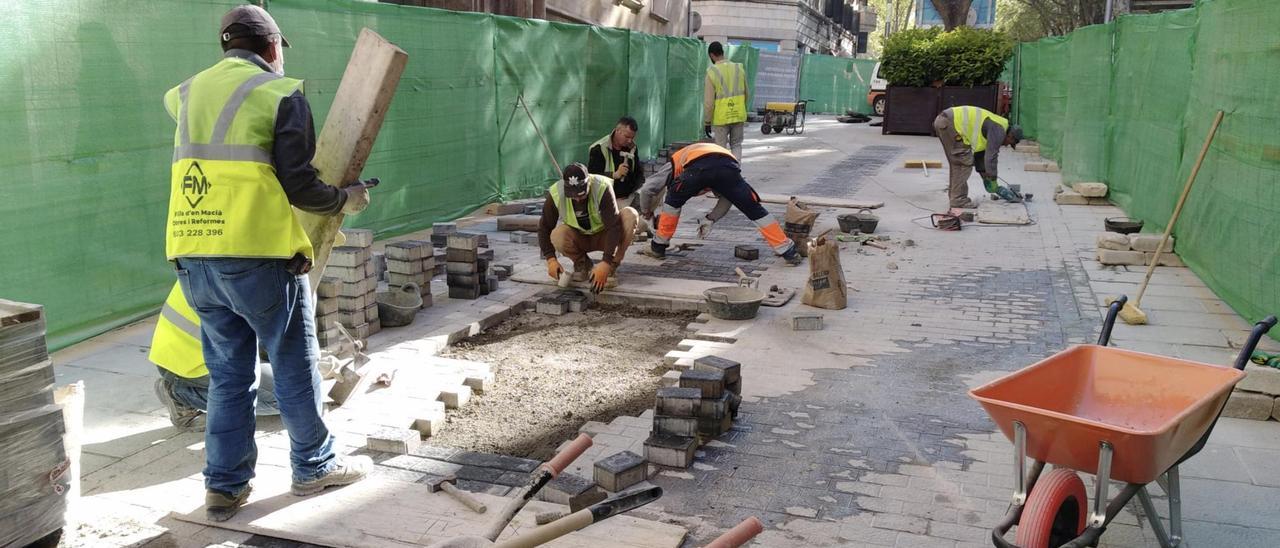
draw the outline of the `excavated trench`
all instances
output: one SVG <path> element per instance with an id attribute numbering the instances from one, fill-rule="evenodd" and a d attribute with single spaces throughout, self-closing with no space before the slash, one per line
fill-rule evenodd
<path id="1" fill-rule="evenodd" d="M 431 438 L 431 444 L 468 450 L 546 460 L 560 443 L 575 436 L 578 428 L 588 421 L 608 422 L 621 415 L 636 415 L 652 407 L 659 380 L 664 371 L 663 356 L 685 337 L 685 327 L 697 314 L 693 312 L 665 312 L 639 309 L 634 307 L 597 305 L 584 312 L 551 317 L 528 310 L 448 349 L 443 356 L 492 363 L 497 380 L 493 389 L 476 396 L 461 409 L 448 411 L 446 429 Z"/>

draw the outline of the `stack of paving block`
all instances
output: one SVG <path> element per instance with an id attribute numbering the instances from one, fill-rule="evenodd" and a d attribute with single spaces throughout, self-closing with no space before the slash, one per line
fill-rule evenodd
<path id="1" fill-rule="evenodd" d="M 1222 413 L 1224 417 L 1258 420 L 1280 419 L 1280 369 L 1251 363 L 1246 365 L 1247 376 L 1236 385 Z"/>
<path id="2" fill-rule="evenodd" d="M 431 242 L 434 247 L 441 248 L 446 247 L 449 235 L 457 232 L 457 227 L 456 223 L 450 222 L 438 222 L 433 224 L 431 232 Z"/>
<path id="3" fill-rule="evenodd" d="M 1148 266 L 1154 257 L 1155 251 L 1160 248 L 1161 235 L 1151 234 L 1132 234 L 1128 235 L 1110 232 L 1104 232 L 1097 235 L 1097 260 L 1104 265 L 1137 266 Z M 1159 266 L 1171 266 L 1180 267 L 1185 266 L 1174 252 L 1174 237 L 1170 236 L 1159 258 Z"/>
<path id="4" fill-rule="evenodd" d="M 317 329 L 320 335 L 320 343 L 323 348 L 331 349 L 341 341 L 335 324 L 341 324 L 353 338 L 366 342 L 369 336 L 380 331 L 376 295 L 379 280 L 371 258 L 371 247 L 342 246 L 333 248 L 317 293 Z"/>
<path id="5" fill-rule="evenodd" d="M 1109 201 L 1105 198 L 1109 191 L 1108 185 L 1100 182 L 1077 182 L 1069 185 L 1056 187 L 1054 199 L 1056 204 L 1063 205 L 1110 205 Z"/>
<path id="6" fill-rule="evenodd" d="M 446 273 L 450 299 L 476 299 L 497 289 L 498 282 L 497 277 L 490 274 L 489 269 L 494 254 L 491 249 L 483 248 L 487 243 L 486 235 L 461 232 L 455 232 L 447 236 L 446 263 Z"/>
<path id="7" fill-rule="evenodd" d="M 386 245 L 385 249 L 387 269 L 386 280 L 389 286 L 398 287 L 411 283 L 416 284 L 423 299 L 423 307 L 431 306 L 430 281 L 434 275 L 436 266 L 433 247 L 430 242 L 411 240 L 407 240 Z"/>
<path id="8" fill-rule="evenodd" d="M 0 448 L 0 470 L 4 471 L 0 487 L 0 546 L 25 546 L 62 528 L 70 477 L 70 463 L 63 439 L 65 429 L 62 409 L 54 401 L 54 370 L 48 355 L 45 337 L 45 319 L 41 306 L 0 299 Z"/>
<path id="9" fill-rule="evenodd" d="M 571 312 L 582 312 L 589 306 L 591 299 L 588 295 L 580 291 L 572 289 L 560 289 L 540 297 L 535 306 L 535 311 L 540 314 L 559 316 Z"/>
<path id="10" fill-rule="evenodd" d="M 652 463 L 669 467 L 687 468 L 692 462 L 697 447 L 729 431 L 741 400 L 741 365 L 737 362 L 715 356 L 705 356 L 695 360 L 691 369 L 680 372 L 676 386 L 659 388 L 652 433 L 645 443 L 645 459 Z"/>

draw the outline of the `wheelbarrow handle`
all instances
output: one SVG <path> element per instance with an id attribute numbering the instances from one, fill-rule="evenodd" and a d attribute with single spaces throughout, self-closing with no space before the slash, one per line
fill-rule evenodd
<path id="1" fill-rule="evenodd" d="M 1097 344 L 1100 346 L 1106 346 L 1109 344 L 1113 329 L 1117 316 L 1128 300 L 1127 296 L 1122 295 L 1110 304 L 1104 322 Z"/>
<path id="2" fill-rule="evenodd" d="M 1277 317 L 1273 314 L 1256 323 L 1248 338 L 1243 346 L 1235 362 L 1234 367 L 1238 370 L 1244 370 L 1251 357 L 1262 337 L 1277 324 Z"/>

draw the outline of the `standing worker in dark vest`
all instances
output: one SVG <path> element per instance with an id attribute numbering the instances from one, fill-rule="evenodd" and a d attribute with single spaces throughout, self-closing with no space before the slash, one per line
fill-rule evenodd
<path id="1" fill-rule="evenodd" d="M 310 163 L 315 152 L 315 135 L 309 105 L 302 93 L 302 81 L 284 77 L 283 47 L 289 47 L 272 17 L 258 6 L 242 5 L 229 10 L 222 19 L 220 41 L 225 55 L 220 61 L 167 92 L 164 106 L 177 123 L 166 236 L 166 256 L 174 263 L 184 296 L 199 316 L 202 351 L 210 376 L 205 453 L 206 514 L 210 520 L 223 521 L 233 516 L 249 496 L 257 455 L 255 440 L 256 359 L 260 343 L 273 366 L 276 397 L 291 442 L 292 494 L 303 496 L 363 479 L 370 464 L 368 457 L 340 458 L 334 452 L 335 441 L 323 421 L 313 296 L 307 275 L 315 251 L 292 208 L 328 215 L 360 213 L 369 204 L 368 186 L 359 182 L 342 189 L 322 183 Z"/>
<path id="2" fill-rule="evenodd" d="M 998 159 L 999 147 L 1005 145 L 1014 146 L 1022 139 L 1022 130 L 1016 125 L 1011 126 L 1007 119 L 979 107 L 971 106 L 957 106 L 945 110 L 934 120 L 934 128 L 940 140 L 949 163 L 950 179 L 948 192 L 950 208 L 972 208 L 977 206 L 968 195 L 968 179 L 976 165 L 987 191 L 1007 200 L 1016 201 L 1021 199 L 1009 189 L 998 184 Z"/>
<path id="3" fill-rule="evenodd" d="M 712 192 L 731 203 L 755 223 L 764 238 L 777 255 L 782 256 L 790 267 L 802 262 L 793 241 L 786 236 L 777 222 L 760 203 L 759 197 L 743 178 L 737 161 L 727 149 L 711 143 L 695 143 L 673 153 L 671 157 L 671 175 L 667 182 L 665 201 L 658 215 L 657 232 L 648 249 L 642 250 L 641 254 L 660 259 L 665 258 L 670 241 L 676 232 L 682 207 L 689 199 L 706 192 Z"/>
<path id="4" fill-rule="evenodd" d="M 726 60 L 723 45 L 719 42 L 712 42 L 707 50 L 712 64 L 707 70 L 704 86 L 704 126 L 716 144 L 731 151 L 734 157 L 740 160 L 742 156 L 742 146 L 745 124 L 747 120 L 747 93 L 746 72 L 742 65 Z"/>

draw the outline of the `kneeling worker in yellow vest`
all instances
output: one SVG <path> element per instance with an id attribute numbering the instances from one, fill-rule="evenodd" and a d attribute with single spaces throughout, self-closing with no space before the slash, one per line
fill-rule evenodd
<path id="1" fill-rule="evenodd" d="M 179 284 L 175 283 L 160 312 L 151 342 L 149 360 L 157 365 L 161 378 L 156 380 L 155 389 L 158 398 L 166 406 L 173 426 L 190 431 L 204 431 L 210 380 L 202 352 L 200 335 L 199 318 L 186 301 Z M 261 362 L 259 366 L 259 385 L 255 413 L 260 416 L 279 415 L 278 404 L 275 399 L 273 375 L 269 363 Z"/>
<path id="2" fill-rule="evenodd" d="M 321 215 L 356 214 L 368 207 L 370 182 L 330 181 L 350 184 L 341 189 L 321 182 L 311 163 L 316 151 L 314 127 L 302 80 L 285 77 L 283 48 L 289 46 L 271 15 L 256 5 L 238 5 L 223 15 L 219 35 L 224 58 L 165 93 L 164 106 L 176 123 L 166 234 L 166 256 L 173 264 L 185 297 L 199 316 L 202 354 L 210 375 L 205 437 L 206 518 L 217 522 L 231 519 L 248 498 L 256 462 L 254 401 L 256 397 L 258 348 L 264 348 L 273 367 L 275 390 L 283 422 L 289 434 L 293 495 L 304 496 L 364 479 L 372 463 L 368 457 L 338 457 L 335 439 L 323 421 L 314 299 L 308 276 L 315 251 L 293 208 Z"/>
<path id="3" fill-rule="evenodd" d="M 633 239 L 638 213 L 630 206 L 619 210 L 609 177 L 587 173 L 586 167 L 577 162 L 564 168 L 562 179 L 550 187 L 543 208 L 538 237 L 542 256 L 546 260 L 548 276 L 558 280 L 564 271 L 557 258 L 557 251 L 573 261 L 574 269 L 571 278 L 575 281 L 590 281 L 595 292 L 604 290 L 609 278 L 620 265 Z M 601 263 L 594 264 L 587 254 L 594 251 L 603 252 Z"/>
<path id="4" fill-rule="evenodd" d="M 1012 190 L 997 184 L 999 146 L 1014 146 L 1023 138 L 1020 126 L 1010 124 L 1007 119 L 979 107 L 971 106 L 957 106 L 945 110 L 934 120 L 934 128 L 940 140 L 949 163 L 950 179 L 948 192 L 950 208 L 972 208 L 976 205 L 968 195 L 968 179 L 976 165 L 986 190 L 1007 200 L 1016 201 L 1021 199 Z"/>

